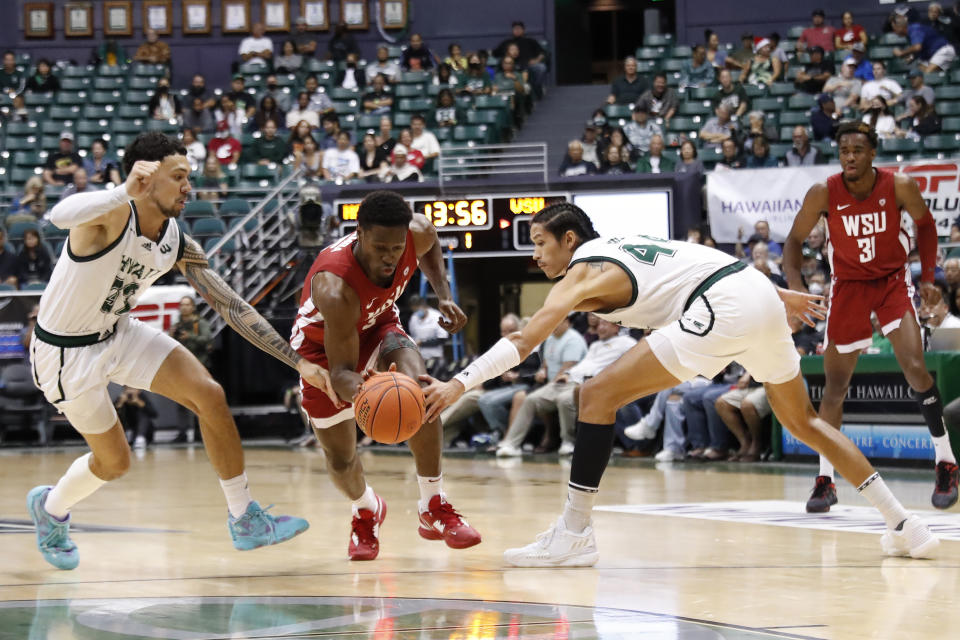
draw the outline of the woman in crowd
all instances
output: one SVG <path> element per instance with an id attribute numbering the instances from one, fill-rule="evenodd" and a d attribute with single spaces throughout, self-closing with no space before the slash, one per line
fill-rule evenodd
<path id="1" fill-rule="evenodd" d="M 398 144 L 403 145 L 406 150 L 406 158 L 408 163 L 420 170 L 422 170 L 425 163 L 425 159 L 420 151 L 412 148 L 412 134 L 409 128 L 405 128 L 400 133 L 398 140 Z"/>
<path id="2" fill-rule="evenodd" d="M 292 130 L 288 140 L 288 146 L 294 154 L 303 150 L 303 141 L 311 135 L 311 124 L 305 120 L 300 120 Z"/>
<path id="3" fill-rule="evenodd" d="M 284 112 L 280 110 L 274 97 L 270 95 L 267 95 L 262 98 L 259 108 L 251 121 L 251 131 L 262 131 L 263 126 L 266 121 L 272 119 L 280 127 L 286 120 L 286 116 Z"/>
<path id="4" fill-rule="evenodd" d="M 198 198 L 204 200 L 221 200 L 227 197 L 228 182 L 221 165 L 217 158 L 214 154 L 208 154 L 204 161 L 202 175 L 196 180 L 197 194 Z"/>
<path id="5" fill-rule="evenodd" d="M 895 137 L 897 129 L 895 119 L 891 114 L 884 98 L 880 96 L 875 96 L 870 102 L 869 108 L 862 117 L 862 121 L 872 127 L 880 138 L 888 138 Z"/>
<path id="6" fill-rule="evenodd" d="M 276 73 L 295 73 L 299 71 L 303 62 L 303 57 L 296 52 L 296 45 L 293 41 L 288 39 L 283 42 L 281 50 L 281 55 L 276 58 L 274 62 Z"/>
<path id="7" fill-rule="evenodd" d="M 768 140 L 774 140 L 778 138 L 778 134 L 775 128 L 766 121 L 764 113 L 758 110 L 748 112 L 748 127 L 744 135 L 743 147 L 748 155 L 752 154 L 754 147 L 754 140 L 759 137 L 765 138 Z"/>
<path id="8" fill-rule="evenodd" d="M 835 31 L 834 40 L 838 58 L 842 57 L 855 43 L 859 42 L 866 46 L 868 42 L 868 37 L 866 32 L 862 26 L 854 23 L 852 12 L 848 11 L 844 11 L 842 15 L 842 26 Z"/>
<path id="9" fill-rule="evenodd" d="M 39 230 L 34 229 L 28 229 L 24 232 L 23 244 L 16 261 L 16 275 L 18 284 L 21 288 L 26 285 L 48 281 L 52 272 L 52 257 L 46 246 L 42 243 Z"/>
<path id="10" fill-rule="evenodd" d="M 47 204 L 43 180 L 40 176 L 34 175 L 29 178 L 25 184 L 23 193 L 12 201 L 9 210 L 9 215 L 30 216 L 35 219 L 41 219 L 46 212 Z"/>
<path id="11" fill-rule="evenodd" d="M 926 99 L 921 95 L 915 94 L 908 100 L 907 109 L 897 120 L 901 122 L 905 121 L 905 126 L 901 126 L 897 133 L 898 137 L 908 137 L 919 140 L 924 136 L 942 133 L 942 121 L 932 105 L 927 103 Z"/>
<path id="12" fill-rule="evenodd" d="M 181 104 L 178 96 L 174 95 L 170 90 L 170 86 L 169 79 L 164 77 L 158 80 L 156 89 L 148 104 L 148 108 L 151 118 L 159 120 L 172 120 L 177 119 L 181 116 L 182 110 Z"/>
<path id="13" fill-rule="evenodd" d="M 110 182 L 117 186 L 122 182 L 119 167 L 119 161 L 111 155 L 107 155 L 108 144 L 103 138 L 98 138 L 91 143 L 90 152 L 84 160 L 83 166 L 87 173 L 89 182 L 100 185 Z"/>
<path id="14" fill-rule="evenodd" d="M 323 152 L 319 150 L 317 143 L 313 136 L 308 134 L 302 141 L 302 149 L 299 151 L 294 151 L 294 170 L 304 168 L 304 178 L 308 179 L 317 178 L 321 176 Z"/>
<path id="15" fill-rule="evenodd" d="M 378 132 L 375 134 L 378 146 L 383 150 L 385 157 L 389 157 L 397 141 L 393 134 L 392 121 L 390 115 L 383 115 L 380 119 L 380 126 Z"/>
<path id="16" fill-rule="evenodd" d="M 698 156 L 697 149 L 693 142 L 688 139 L 683 141 L 680 147 L 680 157 L 681 161 L 675 167 L 675 172 L 680 173 L 696 173 L 702 175 L 705 173 L 705 168 Z"/>
<path id="17" fill-rule="evenodd" d="M 621 152 L 620 148 L 610 143 L 606 148 L 604 152 L 604 159 L 599 173 L 606 175 L 619 175 L 632 173 L 629 164 L 622 161 Z"/>
<path id="18" fill-rule="evenodd" d="M 449 56 L 442 61 L 450 68 L 461 72 L 467 70 L 468 66 L 468 59 L 462 55 L 462 49 L 459 43 L 451 43 L 448 47 Z"/>
<path id="19" fill-rule="evenodd" d="M 711 28 L 704 31 L 704 40 L 706 44 L 706 53 L 707 61 L 713 66 L 717 73 L 722 69 L 725 68 L 727 55 L 727 51 L 720 46 L 720 40 L 718 35 Z"/>
<path id="20" fill-rule="evenodd" d="M 433 78 L 432 84 L 436 86 L 448 88 L 455 90 L 460 82 L 458 74 L 448 65 L 444 63 L 439 65 L 436 74 Z"/>
<path id="21" fill-rule="evenodd" d="M 388 169 L 387 155 L 382 148 L 378 146 L 376 137 L 373 133 L 367 132 L 363 137 L 361 145 L 357 151 L 359 159 L 360 169 L 359 177 L 369 182 L 379 182 Z"/>
<path id="22" fill-rule="evenodd" d="M 35 71 L 28 79 L 25 86 L 26 90 L 35 93 L 45 93 L 56 92 L 60 90 L 60 83 L 58 78 L 51 73 L 51 64 L 45 57 L 38 60 Z"/>
<path id="23" fill-rule="evenodd" d="M 193 172 L 199 171 L 204 165 L 207 154 L 206 147 L 197 139 L 195 131 L 190 128 L 185 128 L 181 133 L 182 142 L 187 152 L 187 159 Z"/>
<path id="24" fill-rule="evenodd" d="M 757 86 L 768 86 L 780 79 L 782 72 L 782 63 L 776 56 L 772 56 L 773 44 L 768 38 L 760 38 L 755 44 L 755 54 L 752 61 L 750 71 L 748 78 L 748 83 Z"/>
<path id="25" fill-rule="evenodd" d="M 436 126 L 442 128 L 456 126 L 460 115 L 459 109 L 456 106 L 452 91 L 446 87 L 438 93 L 434 114 Z"/>

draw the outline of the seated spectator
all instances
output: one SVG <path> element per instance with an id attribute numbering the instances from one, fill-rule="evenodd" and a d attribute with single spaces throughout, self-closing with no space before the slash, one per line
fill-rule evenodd
<path id="1" fill-rule="evenodd" d="M 408 161 L 408 151 L 405 145 L 399 143 L 394 146 L 392 153 L 392 160 L 383 182 L 423 182 L 423 175 L 417 167 Z"/>
<path id="2" fill-rule="evenodd" d="M 90 152 L 83 161 L 83 167 L 86 171 L 90 182 L 97 184 L 112 183 L 117 186 L 122 182 L 119 170 L 120 162 L 113 156 L 107 154 L 108 144 L 104 139 L 98 138 L 91 143 Z"/>
<path id="3" fill-rule="evenodd" d="M 307 22 L 305 16 L 299 16 L 295 22 L 295 30 L 292 37 L 296 48 L 296 53 L 306 58 L 311 58 L 315 55 L 317 44 L 316 39 L 307 30 Z"/>
<path id="4" fill-rule="evenodd" d="M 219 132 L 221 123 L 226 123 L 231 136 L 237 139 L 242 137 L 244 126 L 246 122 L 246 118 L 243 112 L 237 108 L 235 102 L 227 95 L 225 94 L 220 96 L 219 107 L 214 112 L 214 117 L 217 122 L 217 130 Z"/>
<path id="5" fill-rule="evenodd" d="M 212 96 L 208 96 L 205 83 L 205 77 L 201 74 L 194 74 L 192 78 L 190 87 L 188 89 L 188 94 L 191 99 L 191 105 L 193 98 L 201 98 L 205 108 L 212 110 L 216 105 L 216 99 Z"/>
<path id="6" fill-rule="evenodd" d="M 378 75 L 383 75 L 388 84 L 395 82 L 401 70 L 398 64 L 394 61 L 389 59 L 389 50 L 384 44 L 377 47 L 376 57 L 376 61 L 367 65 L 365 69 L 367 84 L 371 85 L 374 78 Z"/>
<path id="7" fill-rule="evenodd" d="M 421 151 L 413 147 L 413 135 L 410 128 L 405 128 L 400 131 L 397 141 L 397 143 L 405 147 L 407 154 L 407 162 L 419 169 L 423 171 L 426 161 Z"/>
<path id="8" fill-rule="evenodd" d="M 187 152 L 187 159 L 193 172 L 199 171 L 203 166 L 207 153 L 206 147 L 198 140 L 194 129 L 188 127 L 183 129 L 181 136 L 182 142 Z M 113 184 L 119 184 L 118 181 Z"/>
<path id="9" fill-rule="evenodd" d="M 834 40 L 834 46 L 837 51 L 848 51 L 852 50 L 854 45 L 859 43 L 865 47 L 868 43 L 868 35 L 862 26 L 854 23 L 854 19 L 851 11 L 844 11 L 841 18 L 842 26 L 835 31 Z"/>
<path id="10" fill-rule="evenodd" d="M 275 100 L 271 95 L 267 95 L 261 100 L 259 109 L 257 109 L 251 122 L 251 127 L 253 131 L 262 131 L 267 121 L 273 121 L 276 127 L 279 128 L 285 123 L 286 115 L 279 109 Z"/>
<path id="11" fill-rule="evenodd" d="M 755 52 L 747 78 L 747 82 L 755 86 L 768 86 L 782 78 L 783 69 L 780 59 L 772 55 L 773 45 L 769 38 L 760 37 L 756 39 L 754 48 Z"/>
<path id="12" fill-rule="evenodd" d="M 462 53 L 462 48 L 460 44 L 456 43 L 451 43 L 448 47 L 448 57 L 444 59 L 443 63 L 447 65 L 452 69 L 458 72 L 462 72 L 466 70 L 468 65 L 468 60 Z"/>
<path id="13" fill-rule="evenodd" d="M 837 76 L 831 76 L 824 85 L 824 93 L 832 96 L 837 111 L 842 112 L 858 106 L 861 92 L 864 81 L 854 76 L 856 64 L 853 58 L 849 58 L 841 64 L 841 74 Z"/>
<path id="14" fill-rule="evenodd" d="M 723 140 L 721 146 L 722 157 L 715 166 L 715 170 L 741 169 L 746 167 L 745 159 L 741 156 L 737 141 L 731 137 Z"/>
<path id="15" fill-rule="evenodd" d="M 135 61 L 152 64 L 159 64 L 168 65 L 171 57 L 171 53 L 169 45 L 159 40 L 158 32 L 151 28 L 147 28 L 145 32 L 146 41 L 138 47 L 133 58 Z"/>
<path id="16" fill-rule="evenodd" d="M 720 40 L 718 35 L 712 29 L 706 29 L 705 32 L 706 52 L 705 50 L 706 59 L 713 67 L 717 74 L 726 67 L 726 62 L 727 54 L 726 50 L 720 46 Z"/>
<path id="17" fill-rule="evenodd" d="M 156 89 L 148 104 L 148 111 L 153 119 L 170 121 L 178 119 L 181 114 L 182 109 L 179 97 L 170 91 L 169 80 L 165 76 L 158 80 Z"/>
<path id="18" fill-rule="evenodd" d="M 719 146 L 723 141 L 736 135 L 737 131 L 736 123 L 730 119 L 730 112 L 727 107 L 722 104 L 718 104 L 714 111 L 715 116 L 707 120 L 700 131 L 700 138 L 703 142 Z"/>
<path id="19" fill-rule="evenodd" d="M 796 44 L 796 49 L 798 53 L 812 49 L 814 47 L 819 47 L 826 52 L 832 52 L 835 48 L 835 40 L 834 42 L 835 28 L 825 23 L 825 14 L 823 9 L 815 9 L 812 14 L 812 25 L 804 30 L 801 35 Z"/>
<path id="20" fill-rule="evenodd" d="M 428 70 L 434 68 L 434 63 L 439 61 L 429 48 L 424 45 L 422 35 L 418 33 L 413 33 L 410 37 L 409 45 L 402 51 L 400 64 L 401 68 L 407 71 L 416 70 Z"/>
<path id="21" fill-rule="evenodd" d="M 332 99 L 326 92 L 325 88 L 321 87 L 316 74 L 311 74 L 307 76 L 304 84 L 306 92 L 310 98 L 310 108 L 322 115 L 333 113 L 335 109 Z"/>
<path id="22" fill-rule="evenodd" d="M 227 120 L 220 120 L 217 125 L 217 131 L 215 137 L 212 138 L 208 144 L 208 155 L 214 157 L 220 164 L 225 165 L 236 164 L 239 160 L 242 150 L 242 146 L 239 140 L 233 136 Z"/>
<path id="23" fill-rule="evenodd" d="M 603 153 L 604 157 L 599 173 L 605 175 L 619 175 L 633 173 L 629 164 L 622 161 L 620 147 L 610 144 L 605 149 Z"/>
<path id="24" fill-rule="evenodd" d="M 303 169 L 305 179 L 323 178 L 323 164 L 325 152 L 320 149 L 316 141 L 312 135 L 306 135 L 302 141 L 302 149 L 294 151 L 294 161 L 293 166 L 295 170 Z"/>
<path id="25" fill-rule="evenodd" d="M 495 92 L 491 77 L 486 71 L 477 54 L 471 54 L 468 59 L 468 70 L 457 86 L 458 93 L 462 95 L 465 94 L 474 96 L 482 94 L 490 94 Z"/>
<path id="26" fill-rule="evenodd" d="M 311 133 L 312 129 L 309 123 L 305 120 L 301 120 L 296 124 L 287 140 L 287 146 L 291 153 L 294 153 L 303 149 L 303 142 Z"/>
<path id="27" fill-rule="evenodd" d="M 932 105 L 927 103 L 923 97 L 919 94 L 911 97 L 907 104 L 907 108 L 901 118 L 906 124 L 906 128 L 898 129 L 898 137 L 910 137 L 917 140 L 922 140 L 923 136 L 939 134 L 942 130 L 942 121 Z"/>
<path id="28" fill-rule="evenodd" d="M 754 37 L 752 33 L 746 32 L 741 34 L 741 48 L 728 55 L 726 61 L 726 67 L 732 70 L 739 70 L 741 82 L 748 76 L 754 55 Z"/>
<path id="29" fill-rule="evenodd" d="M 328 54 L 330 59 L 338 63 L 346 60 L 348 54 L 353 53 L 360 55 L 360 50 L 353 35 L 347 28 L 346 24 L 342 22 L 335 27 L 333 36 L 328 44 Z"/>
<path id="30" fill-rule="evenodd" d="M 716 110 L 717 106 L 721 104 L 725 106 L 732 116 L 741 117 L 749 108 L 750 104 L 750 100 L 746 92 L 741 83 L 734 84 L 732 80 L 732 73 L 728 70 L 724 69 L 719 72 L 719 78 L 720 86 L 717 92 L 711 99 L 712 108 Z"/>
<path id="31" fill-rule="evenodd" d="M 836 110 L 836 106 L 833 97 L 826 93 L 822 93 L 817 100 L 818 108 L 811 110 L 811 128 L 814 140 L 818 141 L 823 140 L 833 140 L 839 125 L 839 115 Z"/>
<path id="32" fill-rule="evenodd" d="M 382 149 L 386 156 L 390 155 L 396 142 L 397 142 L 393 135 L 392 125 L 392 121 L 389 116 L 385 115 L 380 118 L 379 128 L 376 134 L 377 143 L 379 148 Z"/>
<path id="33" fill-rule="evenodd" d="M 638 422 L 624 429 L 624 435 L 634 440 L 653 440 L 662 424 L 664 428 L 663 437 L 663 448 L 654 458 L 659 462 L 682 461 L 686 455 L 687 439 L 684 433 L 684 405 L 682 401 L 686 394 L 709 385 L 711 381 L 699 376 L 676 386 L 657 393 L 650 411 L 641 417 Z"/>
<path id="34" fill-rule="evenodd" d="M 718 458 L 746 462 L 758 461 L 762 450 L 761 446 L 763 423 L 763 419 L 772 413 L 764 386 L 745 373 L 738 382 L 737 388 L 725 393 L 718 398 L 715 405 L 717 412 L 729 430 L 737 439 L 740 445 L 739 450 L 730 456 Z"/>
<path id="35" fill-rule="evenodd" d="M 693 48 L 691 58 L 683 61 L 680 73 L 680 87 L 704 87 L 712 84 L 715 80 L 715 73 L 713 65 L 706 58 L 706 48 L 701 44 L 695 44 Z"/>
<path id="36" fill-rule="evenodd" d="M 596 124 L 596 120 L 587 121 L 581 140 L 583 160 L 590 162 L 597 166 L 600 164 L 600 156 L 599 151 L 603 138 L 601 135 L 601 128 Z"/>
<path id="37" fill-rule="evenodd" d="M 680 147 L 680 155 L 681 161 L 675 165 L 674 170 L 677 173 L 695 173 L 701 175 L 705 174 L 705 168 L 698 156 L 698 152 L 695 144 L 690 140 L 684 140 Z"/>
<path id="38" fill-rule="evenodd" d="M 592 174 L 597 173 L 597 166 L 592 162 L 585 161 L 583 158 L 583 147 L 581 141 L 577 140 L 572 140 L 568 145 L 568 150 L 559 168 L 559 176 L 564 177 Z"/>
<path id="39" fill-rule="evenodd" d="M 246 90 L 246 85 L 244 76 L 240 74 L 235 74 L 231 80 L 231 89 L 223 94 L 231 99 L 239 111 L 248 117 L 252 117 L 255 111 L 255 100 L 252 94 Z"/>
<path id="40" fill-rule="evenodd" d="M 300 91 L 297 96 L 297 105 L 286 114 L 286 128 L 291 130 L 298 126 L 298 123 L 305 122 L 312 128 L 318 128 L 320 125 L 318 113 L 310 107 L 310 95 L 305 91 Z"/>
<path id="41" fill-rule="evenodd" d="M 607 98 L 607 104 L 636 104 L 645 91 L 649 88 L 647 81 L 637 73 L 638 66 L 636 58 L 632 56 L 627 56 L 624 61 L 624 74 L 616 78 L 611 85 L 611 91 Z"/>
<path id="42" fill-rule="evenodd" d="M 38 60 L 34 73 L 30 75 L 26 81 L 26 90 L 35 93 L 45 93 L 58 92 L 60 89 L 60 83 L 58 78 L 51 73 L 51 66 L 49 60 L 42 58 Z"/>
<path id="43" fill-rule="evenodd" d="M 65 131 L 60 134 L 59 146 L 58 150 L 48 155 L 43 174 L 43 179 L 47 184 L 58 185 L 65 185 L 73 181 L 73 173 L 84 164 L 81 157 L 74 149 L 74 134 L 69 131 Z"/>
<path id="44" fill-rule="evenodd" d="M 323 150 L 334 148 L 338 145 L 337 139 L 341 130 L 339 118 L 336 113 L 326 113 L 321 119 L 321 126 L 324 132 L 324 136 L 318 141 L 318 146 Z"/>
<path id="45" fill-rule="evenodd" d="M 362 143 L 362 147 L 357 150 L 358 154 L 359 171 L 358 177 L 370 182 L 379 182 L 381 176 L 385 175 L 389 167 L 387 160 L 387 154 L 377 143 L 377 139 L 373 133 L 368 132 L 363 136 Z"/>
<path id="46" fill-rule="evenodd" d="M 29 216 L 36 220 L 42 219 L 47 209 L 47 201 L 45 193 L 44 181 L 40 176 L 32 175 L 25 183 L 23 192 L 11 202 L 9 210 L 9 215 L 20 215 Z"/>
<path id="47" fill-rule="evenodd" d="M 510 44 L 517 45 L 519 53 L 515 58 L 518 68 L 527 71 L 533 94 L 538 99 L 543 98 L 543 87 L 547 71 L 545 60 L 545 52 L 536 40 L 525 35 L 525 24 L 521 21 L 514 21 L 511 27 L 512 37 L 504 40 L 493 50 L 493 55 L 499 58 L 504 57 Z"/>
<path id="48" fill-rule="evenodd" d="M 949 40 L 953 37 L 955 25 L 952 16 L 948 13 L 944 13 L 942 5 L 938 2 L 931 2 L 927 8 L 927 19 L 919 21 L 932 27 Z"/>
<path id="49" fill-rule="evenodd" d="M 426 300 L 417 295 L 412 295 L 408 303 L 413 311 L 408 322 L 409 334 L 417 346 L 424 360 L 435 358 L 441 359 L 444 357 L 443 346 L 449 339 L 449 333 L 440 326 L 440 322 L 443 318 L 442 313 L 430 306 Z"/>
<path id="50" fill-rule="evenodd" d="M 222 163 L 218 161 L 217 156 L 211 151 L 205 158 L 201 175 L 196 179 L 195 184 L 198 192 L 197 197 L 202 200 L 221 200 L 227 196 L 227 191 L 228 187 L 227 178 L 222 169 Z"/>
<path id="51" fill-rule="evenodd" d="M 873 63 L 873 71 L 874 79 L 864 83 L 861 90 L 860 110 L 865 111 L 869 108 L 873 98 L 878 96 L 882 97 L 887 105 L 896 104 L 902 94 L 902 88 L 896 81 L 890 78 L 886 77 L 886 71 L 885 64 L 881 61 L 877 61 Z"/>
<path id="52" fill-rule="evenodd" d="M 796 76 L 794 82 L 795 87 L 799 90 L 811 94 L 817 94 L 823 91 L 825 84 L 833 74 L 834 67 L 833 63 L 825 58 L 823 48 L 814 46 L 809 49 L 810 60 Z"/>
<path id="53" fill-rule="evenodd" d="M 274 46 L 272 40 L 265 35 L 265 29 L 262 23 L 257 22 L 252 25 L 251 35 L 243 39 L 239 45 L 238 54 L 243 63 L 258 65 L 267 68 L 271 66 L 273 60 Z"/>
<path id="54" fill-rule="evenodd" d="M 652 116 L 663 118 L 664 126 L 668 126 L 670 120 L 676 112 L 679 102 L 676 92 L 671 88 L 667 86 L 666 75 L 659 71 L 654 77 L 653 86 L 641 95 L 638 104 L 643 104 Z"/>
<path id="55" fill-rule="evenodd" d="M 438 93 L 434 113 L 435 125 L 440 128 L 456 126 L 458 122 L 462 117 L 459 108 L 456 106 L 454 96 L 450 89 L 444 88 Z"/>
<path id="56" fill-rule="evenodd" d="M 259 138 L 255 138 L 252 143 L 245 152 L 248 159 L 260 165 L 281 164 L 290 152 L 286 142 L 277 136 L 278 127 L 275 120 L 267 119 L 261 130 L 262 134 Z"/>
<path id="57" fill-rule="evenodd" d="M 394 103 L 393 96 L 386 89 L 387 84 L 386 79 L 383 75 L 378 75 L 373 78 L 370 90 L 362 98 L 362 105 L 365 113 L 374 114 L 390 114 Z"/>
<path id="58" fill-rule="evenodd" d="M 458 72 L 454 72 L 449 65 L 443 63 L 438 66 L 436 75 L 433 77 L 432 84 L 436 86 L 455 90 L 461 81 Z"/>
<path id="59" fill-rule="evenodd" d="M 97 187 L 90 183 L 86 170 L 81 166 L 74 172 L 73 181 L 64 188 L 60 195 L 60 200 L 76 193 L 83 193 L 97 190 Z"/>
<path id="60" fill-rule="evenodd" d="M 768 141 L 774 139 L 778 139 L 778 132 L 766 119 L 762 111 L 755 110 L 748 113 L 748 125 L 744 135 L 743 149 L 748 155 L 752 154 L 754 149 L 753 142 L 756 137 L 765 137 Z"/>
<path id="61" fill-rule="evenodd" d="M 216 121 L 212 112 L 204 106 L 204 100 L 200 97 L 193 97 L 191 107 L 183 111 L 181 115 L 183 126 L 187 128 L 207 134 L 215 132 Z"/>
<path id="62" fill-rule="evenodd" d="M 903 92 L 902 99 L 903 103 L 907 104 L 910 98 L 916 95 L 921 95 L 929 106 L 935 104 L 935 95 L 933 89 L 925 84 L 925 80 L 923 72 L 917 69 L 913 69 L 908 75 L 910 87 Z"/>
<path id="63" fill-rule="evenodd" d="M 362 70 L 359 69 L 359 54 L 353 53 L 349 53 L 346 59 L 345 66 L 336 73 L 335 86 L 343 89 L 354 90 L 361 90 L 365 88 L 366 84 L 365 76 Z"/>
<path id="64" fill-rule="evenodd" d="M 53 260 L 46 246 L 42 243 L 39 231 L 31 228 L 24 231 L 22 247 L 16 259 L 15 269 L 18 285 L 21 289 L 24 285 L 39 283 L 48 281 L 52 272 Z"/>
<path id="65" fill-rule="evenodd" d="M 873 80 L 873 66 L 866 56 L 866 46 L 862 43 L 857 41 L 850 49 L 850 54 L 845 60 L 852 60 L 854 64 L 854 77 L 858 78 L 864 81 Z"/>
<path id="66" fill-rule="evenodd" d="M 650 118 L 646 105 L 642 104 L 635 104 L 632 111 L 632 120 L 623 129 L 623 130 L 638 157 L 641 154 L 646 154 L 649 150 L 651 138 L 655 135 L 662 135 L 663 131 L 662 127 Z"/>
<path id="67" fill-rule="evenodd" d="M 818 147 L 811 146 L 807 130 L 802 125 L 798 125 L 793 128 L 792 136 L 793 146 L 786 153 L 784 159 L 786 166 L 791 167 L 824 164 L 826 161 Z"/>
<path id="68" fill-rule="evenodd" d="M 767 138 L 763 135 L 752 136 L 752 149 L 753 153 L 747 157 L 746 168 L 760 168 L 777 167 L 778 163 L 777 159 L 769 156 L 770 146 Z"/>
<path id="69" fill-rule="evenodd" d="M 775 285 L 784 288 L 788 287 L 781 273 L 779 265 L 777 261 L 780 256 L 773 258 L 770 250 L 771 242 L 762 239 L 756 240 L 752 238 L 748 242 L 751 249 L 749 259 L 749 264 L 766 275 Z"/>
<path id="70" fill-rule="evenodd" d="M 894 48 L 893 52 L 896 57 L 916 56 L 920 61 L 920 69 L 927 73 L 947 71 L 956 58 L 956 50 L 940 32 L 930 25 L 919 23 L 910 23 L 905 16 L 897 15 L 892 20 L 893 33 L 909 38 L 910 46 L 902 49 L 898 47 Z"/>
<path id="71" fill-rule="evenodd" d="M 603 142 L 603 150 L 605 151 L 607 146 L 615 146 L 621 150 L 621 155 L 626 155 L 627 158 L 632 157 L 634 150 L 621 127 L 614 127 L 610 129 L 609 135 Z M 623 150 L 627 150 L 627 154 L 623 154 Z"/>
<path id="72" fill-rule="evenodd" d="M 877 95 L 871 100 L 863 114 L 862 121 L 872 127 L 880 138 L 886 138 L 895 137 L 896 133 L 896 123 L 883 97 Z"/>
<path id="73" fill-rule="evenodd" d="M 770 39 L 772 48 L 771 53 L 771 57 L 777 58 L 781 63 L 782 70 L 780 75 L 781 80 L 786 77 L 789 67 L 789 58 L 786 53 L 780 45 L 781 38 L 779 32 L 773 32 L 767 36 Z"/>
<path id="74" fill-rule="evenodd" d="M 641 156 L 637 163 L 635 171 L 638 173 L 669 173 L 674 171 L 675 162 L 672 158 L 663 156 L 664 142 L 662 135 L 653 135 L 650 140 L 650 146 L 648 154 Z"/>
<path id="75" fill-rule="evenodd" d="M 0 91 L 12 98 L 21 93 L 25 89 L 26 79 L 23 74 L 16 66 L 16 54 L 12 51 L 8 50 L 3 53 L 3 59 L 2 68 L 0 68 Z"/>
<path id="76" fill-rule="evenodd" d="M 532 102 L 528 100 L 529 90 L 526 71 L 517 70 L 514 58 L 507 56 L 500 60 L 500 67 L 494 78 L 494 85 L 501 90 L 508 86 L 514 95 L 512 99 L 515 123 L 520 124 L 527 113 L 532 110 Z M 515 44 L 510 46 L 515 49 Z"/>
<path id="77" fill-rule="evenodd" d="M 292 97 L 289 91 L 282 89 L 279 85 L 275 74 L 269 74 L 266 78 L 265 87 L 256 100 L 261 103 L 265 97 L 269 96 L 274 99 L 279 110 L 285 113 L 289 111 L 292 104 Z M 278 123 L 283 124 L 283 119 Z"/>
<path id="78" fill-rule="evenodd" d="M 91 56 L 90 63 L 96 66 L 102 65 L 110 67 L 114 67 L 126 64 L 129 60 L 124 48 L 115 39 L 109 39 L 93 49 Z"/>
<path id="79" fill-rule="evenodd" d="M 351 147 L 350 133 L 341 130 L 337 135 L 336 142 L 336 147 L 325 150 L 323 155 L 322 170 L 324 179 L 330 181 L 345 182 L 357 177 L 360 171 L 359 160 L 356 152 Z"/>
<path id="80" fill-rule="evenodd" d="M 291 38 L 283 42 L 281 46 L 281 55 L 276 58 L 274 62 L 274 68 L 277 73 L 295 73 L 299 72 L 303 64 L 303 56 L 297 52 L 296 44 Z"/>
<path id="81" fill-rule="evenodd" d="M 158 414 L 147 393 L 136 388 L 124 386 L 115 403 L 116 411 L 129 445 L 134 449 L 141 450 L 153 443 L 156 429 L 154 421 Z"/>
<path id="82" fill-rule="evenodd" d="M 744 253 L 744 248 L 740 241 L 742 236 L 742 229 L 738 229 L 738 238 L 734 250 L 735 256 L 742 259 L 750 256 L 752 251 L 758 243 L 763 244 L 766 248 L 764 259 L 769 259 L 769 255 L 774 255 L 778 260 L 782 255 L 782 248 L 780 244 L 772 240 L 770 236 L 770 229 L 768 221 L 760 219 L 754 224 L 754 233 L 747 239 L 746 244 L 747 251 Z M 771 262 L 765 270 L 774 271 L 779 274 L 779 268 L 775 262 Z"/>

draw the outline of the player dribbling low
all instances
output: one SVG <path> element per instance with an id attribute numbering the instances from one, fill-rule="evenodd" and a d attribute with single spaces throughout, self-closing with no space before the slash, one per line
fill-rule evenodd
<path id="1" fill-rule="evenodd" d="M 615 411 L 630 401 L 672 387 L 699 374 L 711 378 L 734 359 L 764 385 L 774 412 L 793 435 L 833 461 L 839 471 L 880 511 L 888 527 L 881 540 L 885 554 L 930 557 L 939 542 L 917 516 L 908 514 L 853 443 L 817 416 L 809 400 L 787 322 L 787 313 L 810 324 L 807 314 L 824 317 L 820 297 L 776 288 L 763 274 L 717 250 L 700 245 L 639 236 L 620 238 L 599 238 L 586 214 L 575 205 L 564 203 L 544 208 L 532 220 L 531 233 L 536 263 L 549 278 L 561 278 L 523 330 L 501 340 L 448 383 L 424 377 L 429 419 L 468 390 L 520 363 L 570 311 L 587 311 L 624 326 L 656 330 L 580 388 L 577 431 L 566 504 L 562 516 L 530 546 L 505 551 L 505 562 L 517 566 L 592 566 L 599 558 L 591 522 L 591 510 L 613 446 Z"/>

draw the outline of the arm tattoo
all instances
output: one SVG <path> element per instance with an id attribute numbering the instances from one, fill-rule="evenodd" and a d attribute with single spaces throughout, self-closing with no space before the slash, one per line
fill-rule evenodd
<path id="1" fill-rule="evenodd" d="M 209 266 L 202 248 L 191 238 L 184 238 L 187 244 L 179 266 L 190 283 L 196 290 L 225 320 L 238 333 L 250 343 L 288 365 L 295 369 L 302 357 L 294 351 L 290 345 L 257 311 L 244 300 L 214 271 Z"/>

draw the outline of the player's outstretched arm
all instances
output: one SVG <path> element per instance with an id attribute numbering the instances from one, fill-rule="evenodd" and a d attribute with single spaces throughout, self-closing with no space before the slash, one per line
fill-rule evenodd
<path id="1" fill-rule="evenodd" d="M 802 250 L 803 244 L 822 216 L 828 211 L 829 205 L 828 189 L 826 183 L 817 183 L 808 190 L 800 210 L 795 217 L 791 230 L 784 244 L 782 265 L 785 277 L 790 288 L 799 291 L 806 291 L 801 274 Z"/>
<path id="2" fill-rule="evenodd" d="M 361 316 L 361 305 L 356 292 L 337 275 L 327 272 L 321 272 L 314 275 L 310 284 L 312 302 L 324 319 L 324 349 L 330 369 L 332 386 L 338 397 L 350 403 L 359 391 L 363 383 L 363 376 L 357 373 L 359 361 L 360 341 L 357 326 Z"/>
<path id="3" fill-rule="evenodd" d="M 305 359 L 293 350 L 289 343 L 250 305 L 237 294 L 216 272 L 210 269 L 205 253 L 199 244 L 189 236 L 184 236 L 185 248 L 178 266 L 193 287 L 226 321 L 233 329 L 253 345 L 298 371 L 303 378 L 337 402 L 327 371 Z"/>
<path id="4" fill-rule="evenodd" d="M 435 227 L 423 214 L 415 214 L 410 227 L 413 234 L 420 267 L 438 298 L 438 309 L 444 317 L 439 323 L 441 327 L 449 333 L 455 333 L 461 330 L 467 323 L 467 316 L 453 301 L 444 265 L 442 249 Z"/>

